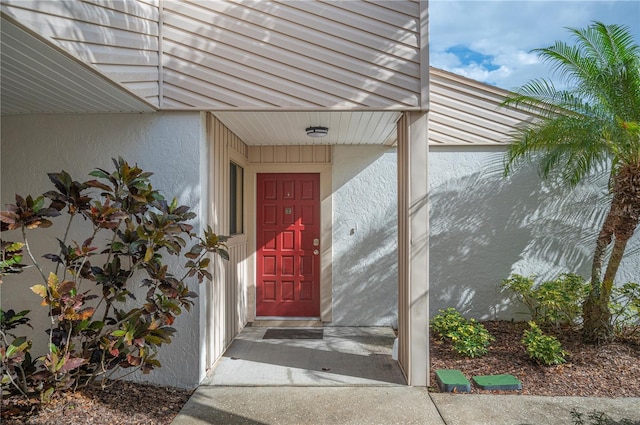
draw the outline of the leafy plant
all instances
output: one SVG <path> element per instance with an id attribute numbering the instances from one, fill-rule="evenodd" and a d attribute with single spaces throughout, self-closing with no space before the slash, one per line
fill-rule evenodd
<path id="1" fill-rule="evenodd" d="M 432 321 L 432 327 L 433 331 L 439 334 L 440 338 L 451 341 L 453 350 L 462 355 L 469 357 L 478 357 L 487 354 L 489 345 L 494 339 L 482 324 L 473 319 L 467 320 L 455 308 L 449 308 L 445 310 L 440 310 L 441 314 L 434 317 Z"/>
<path id="2" fill-rule="evenodd" d="M 90 174 L 94 179 L 79 183 L 64 171 L 48 175 L 55 189 L 37 197 L 16 195 L 16 202 L 0 213 L 2 231 L 18 231 L 24 241 L 19 243 L 3 241 L 0 275 L 8 275 L 22 271 L 22 250 L 26 251 L 42 281 L 30 288 L 49 311 L 50 320 L 45 330 L 48 337 L 47 352 L 33 361 L 30 356 L 31 342 L 24 337 L 16 337 L 11 333 L 16 326 L 28 325 L 27 310 L 16 313 L 13 309 L 0 313 L 2 344 L 0 353 L 3 369 L 2 385 L 4 391 L 12 389 L 26 396 L 37 394 L 45 401 L 57 390 L 99 383 L 105 386 L 108 379 L 122 375 L 122 370 L 149 372 L 161 366 L 156 356 L 162 346 L 171 342 L 176 330 L 172 326 L 177 316 L 190 309 L 197 294 L 189 289 L 188 280 L 212 279 L 208 270 L 212 254 L 228 260 L 225 244 L 226 237 L 218 236 L 209 227 L 201 238 L 192 232 L 193 226 L 187 223 L 196 216 L 187 206 L 179 206 L 175 198 L 171 203 L 149 183 L 151 174 L 120 159 L 113 161 L 114 171 L 97 169 Z M 44 255 L 50 267 L 35 259 L 29 243 L 29 235 L 33 230 L 52 226 L 54 217 L 67 216 L 64 233 L 58 240 L 59 251 Z M 166 257 L 185 258 L 181 276 L 171 273 Z M 85 229 L 87 237 L 80 243 L 69 238 L 71 228 L 78 234 Z M 187 250 L 187 243 L 194 244 Z"/>
<path id="3" fill-rule="evenodd" d="M 482 356 L 488 353 L 488 348 L 490 344 L 494 339 L 489 333 L 484 326 L 473 319 L 470 319 L 467 323 L 457 328 L 454 332 L 449 332 L 448 337 L 453 341 L 453 349 L 458 353 L 471 358 Z"/>
<path id="4" fill-rule="evenodd" d="M 546 366 L 564 364 L 566 361 L 565 357 L 570 354 L 563 350 L 559 341 L 553 336 L 544 335 L 542 331 L 535 322 L 529 321 L 530 330 L 525 330 L 521 342 L 525 347 L 529 357 L 538 363 Z"/>
<path id="5" fill-rule="evenodd" d="M 431 329 L 438 334 L 441 339 L 446 339 L 448 334 L 454 331 L 467 322 L 467 319 L 462 316 L 456 309 L 451 307 L 444 310 L 439 310 L 440 313 L 431 319 Z"/>
<path id="6" fill-rule="evenodd" d="M 2 276 L 4 275 L 21 273 L 25 266 L 22 262 L 23 256 L 23 250 L 24 244 L 17 242 L 8 242 L 0 240 L 0 285 L 2 282 Z"/>
<path id="7" fill-rule="evenodd" d="M 538 320 L 539 310 L 539 304 L 534 290 L 535 276 L 526 277 L 519 274 L 512 274 L 506 279 L 502 280 L 501 287 L 510 290 L 515 298 L 527 307 L 533 321 Z"/>
<path id="8" fill-rule="evenodd" d="M 566 273 L 553 280 L 542 282 L 539 286 L 534 286 L 534 277 L 526 277 L 516 274 L 511 275 L 508 279 L 503 280 L 501 286 L 513 292 L 516 298 L 528 308 L 532 320 L 544 327 L 559 327 L 568 325 L 572 326 L 578 323 L 582 312 L 581 306 L 588 293 L 588 286 L 582 277 L 571 273 Z"/>
<path id="9" fill-rule="evenodd" d="M 633 282 L 629 282 L 619 287 L 615 287 L 613 290 L 612 302 L 610 306 L 612 313 L 612 321 L 617 337 L 630 338 L 640 334 L 640 284 Z"/>
<path id="10" fill-rule="evenodd" d="M 24 337 L 18 337 L 12 331 L 22 325 L 30 326 L 28 316 L 29 310 L 16 312 L 12 309 L 5 311 L 0 308 L 0 362 L 2 366 L 3 374 L 1 380 L 3 396 L 6 386 L 12 385 L 24 393 L 28 391 L 25 384 L 27 375 L 34 372 L 34 364 L 29 353 L 32 343 Z M 24 244 L 12 242 L 0 241 L 0 283 L 2 283 L 2 276 L 21 272 L 25 266 L 22 262 Z"/>
<path id="11" fill-rule="evenodd" d="M 532 111 L 540 118 L 515 129 L 506 159 L 505 175 L 510 174 L 519 164 L 536 162 L 542 178 L 558 176 L 567 187 L 574 187 L 588 176 L 605 171 L 608 175 L 610 197 L 606 197 L 606 213 L 594 244 L 589 293 L 583 304 L 582 334 L 586 342 L 605 343 L 614 337 L 609 308 L 614 282 L 628 244 L 640 225 L 640 199 L 637 195 L 640 191 L 640 89 L 640 48 L 628 27 L 594 22 L 586 28 L 569 28 L 573 44 L 557 41 L 551 46 L 534 50 L 542 60 L 548 62 L 562 79 L 562 88 L 557 88 L 552 81 L 545 79 L 534 79 L 515 91 L 503 104 Z"/>

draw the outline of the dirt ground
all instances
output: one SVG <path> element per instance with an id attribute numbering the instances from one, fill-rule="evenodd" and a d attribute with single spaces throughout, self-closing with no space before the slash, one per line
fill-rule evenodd
<path id="1" fill-rule="evenodd" d="M 582 344 L 578 330 L 564 330 L 557 336 L 565 350 L 570 353 L 565 364 L 551 367 L 540 366 L 530 360 L 523 346 L 520 342 L 523 331 L 529 327 L 526 322 L 516 322 L 497 321 L 483 323 L 487 329 L 496 339 L 491 345 L 486 356 L 473 359 L 463 357 L 451 350 L 450 345 L 431 336 L 431 382 L 435 384 L 435 369 L 458 369 L 471 381 L 471 376 L 501 374 L 512 374 L 523 383 L 521 394 L 549 396 L 629 397 L 640 397 L 640 340 L 619 341 L 602 347 Z M 472 388 L 473 393 L 488 393 L 488 391 Z"/>
<path id="2" fill-rule="evenodd" d="M 537 365 L 530 360 L 519 341 L 527 324 L 500 321 L 483 323 L 496 339 L 490 347 L 489 354 L 481 358 L 471 359 L 465 358 L 452 351 L 449 345 L 431 337 L 431 381 L 435 383 L 434 371 L 438 369 L 459 369 L 468 377 L 491 374 L 511 374 L 523 382 L 521 394 L 555 396 L 640 397 L 640 341 L 624 341 L 601 347 L 582 345 L 578 331 L 563 331 L 559 337 L 564 349 L 571 353 L 566 364 L 552 367 L 544 367 Z M 8 425 L 27 424 L 36 425 L 69 424 L 79 425 L 94 424 L 129 425 L 169 425 L 191 395 L 193 391 L 123 382 L 117 382 L 106 390 L 86 389 L 76 393 L 59 394 L 52 403 L 34 408 L 17 397 L 9 397 L 2 400 L 2 423 Z M 473 388 L 474 393 L 485 393 L 489 392 Z"/>
<path id="3" fill-rule="evenodd" d="M 98 425 L 108 424 L 113 425 L 169 425 L 191 395 L 192 391 L 126 382 L 115 382 L 108 389 L 88 388 L 75 393 L 60 394 L 49 404 L 32 408 L 21 399 L 14 397 L 3 400 L 2 409 L 2 424 L 11 425 L 25 424 L 34 425 L 59 425 L 66 424 L 83 425 L 87 424 Z"/>

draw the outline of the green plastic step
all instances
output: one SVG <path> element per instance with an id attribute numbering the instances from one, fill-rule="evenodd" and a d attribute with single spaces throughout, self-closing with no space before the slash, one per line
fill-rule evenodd
<path id="1" fill-rule="evenodd" d="M 522 383 L 512 375 L 506 374 L 504 375 L 495 375 L 475 376 L 472 378 L 476 385 L 480 388 L 486 390 L 522 390 Z"/>
<path id="2" fill-rule="evenodd" d="M 469 380 L 465 378 L 461 371 L 457 370 L 448 370 L 440 369 L 435 372 L 437 382 L 441 392 L 471 392 L 471 386 Z"/>

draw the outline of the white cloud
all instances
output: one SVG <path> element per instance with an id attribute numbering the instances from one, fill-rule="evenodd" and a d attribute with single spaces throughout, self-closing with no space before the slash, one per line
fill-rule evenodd
<path id="1" fill-rule="evenodd" d="M 557 40 L 570 41 L 570 34 L 565 27 L 584 28 L 594 21 L 600 21 L 606 24 L 619 24 L 628 26 L 640 45 L 640 1 L 541 1 L 535 0 L 519 1 L 489 0 L 473 1 L 431 0 L 429 4 L 430 12 L 430 51 L 431 65 L 475 79 L 509 89 L 517 87 L 532 79 L 542 77 L 551 78 L 549 68 L 541 63 L 532 49 L 550 46 Z M 478 64 L 469 59 L 467 63 L 446 50 L 455 46 L 462 46 L 488 58 L 491 64 Z"/>
<path id="2" fill-rule="evenodd" d="M 461 75 L 474 80 L 487 82 L 490 84 L 495 81 L 503 81 L 511 75 L 511 71 L 506 66 L 502 66 L 494 70 L 489 70 L 483 66 L 472 62 L 471 64 L 450 69 L 451 72 Z"/>
<path id="3" fill-rule="evenodd" d="M 447 52 L 432 52 L 430 55 L 430 64 L 435 67 L 443 69 L 449 69 L 461 65 L 461 60 L 455 54 Z"/>
<path id="4" fill-rule="evenodd" d="M 523 65 L 533 65 L 541 63 L 537 55 L 533 53 L 529 52 L 521 51 L 522 50 L 515 52 L 514 59 L 519 63 Z"/>

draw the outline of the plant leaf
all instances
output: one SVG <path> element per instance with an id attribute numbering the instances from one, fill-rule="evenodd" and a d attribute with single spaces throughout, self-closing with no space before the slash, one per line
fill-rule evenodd
<path id="1" fill-rule="evenodd" d="M 47 298 L 48 294 L 47 289 L 44 285 L 40 285 L 39 283 L 39 285 L 35 285 L 30 288 L 32 291 L 43 298 Z"/>
<path id="2" fill-rule="evenodd" d="M 85 359 L 81 358 L 69 358 L 64 361 L 64 362 L 60 368 L 59 371 L 64 372 L 68 372 L 77 368 L 89 362 Z"/>

